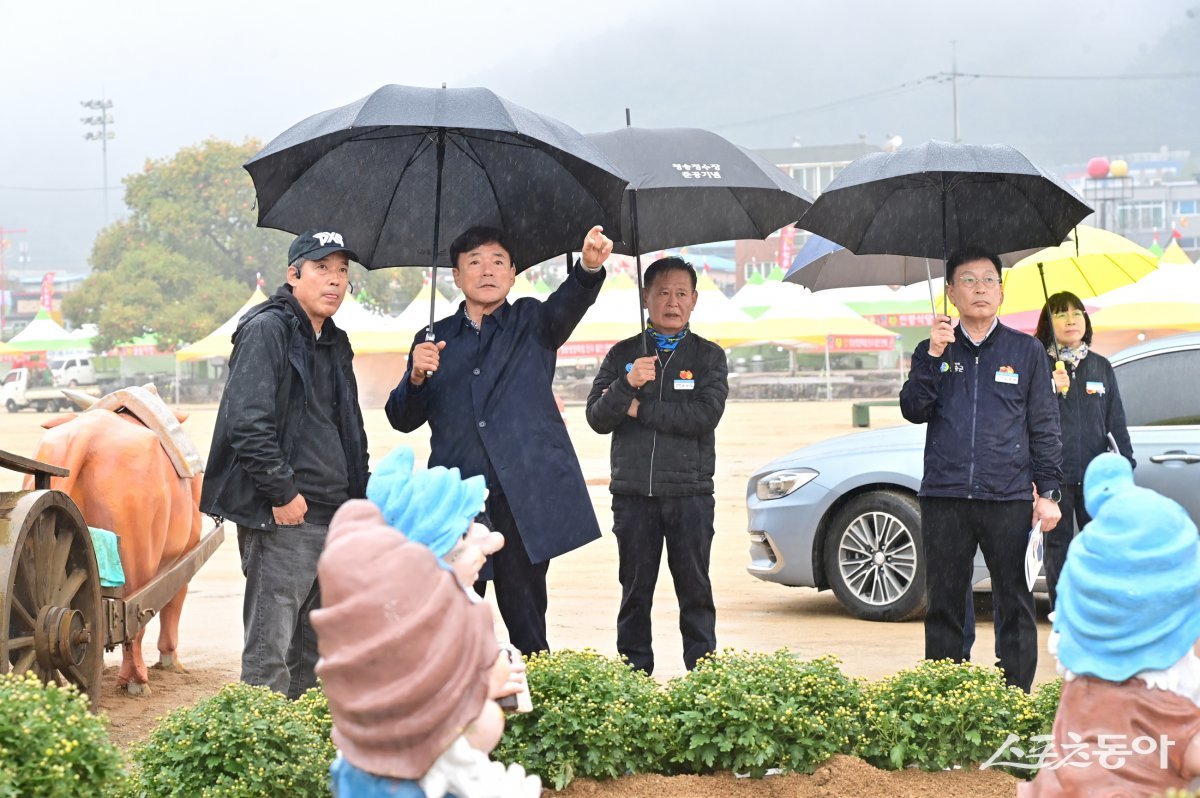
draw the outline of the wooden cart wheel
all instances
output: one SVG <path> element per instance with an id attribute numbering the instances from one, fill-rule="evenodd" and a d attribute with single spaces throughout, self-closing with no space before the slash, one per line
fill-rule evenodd
<path id="1" fill-rule="evenodd" d="M 103 664 L 104 624 L 98 569 L 89 531 L 75 503 L 64 493 L 54 490 L 36 490 L 26 492 L 0 493 L 0 624 L 0 672 L 33 672 L 45 682 L 73 683 L 90 696 L 93 708 L 97 705 Z"/>

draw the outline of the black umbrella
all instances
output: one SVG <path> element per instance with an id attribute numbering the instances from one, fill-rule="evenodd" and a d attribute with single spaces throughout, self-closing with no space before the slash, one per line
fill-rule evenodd
<path id="1" fill-rule="evenodd" d="M 891 153 L 871 153 L 850 163 L 825 189 L 798 225 L 847 248 L 857 255 L 901 255 L 946 260 L 949 252 L 972 244 L 998 253 L 1059 244 L 1073 227 L 1093 211 L 1068 185 L 1033 164 L 1017 150 L 1005 145 L 970 145 L 931 141 L 916 147 Z"/>
<path id="2" fill-rule="evenodd" d="M 294 232 L 327 227 L 343 234 L 366 268 L 431 265 L 436 286 L 436 267 L 449 264 L 444 232 L 457 233 L 476 224 L 504 229 L 518 270 L 573 249 L 593 225 L 615 226 L 625 183 L 602 153 L 580 133 L 560 122 L 511 103 L 483 88 L 441 89 L 388 85 L 349 105 L 316 114 L 291 127 L 245 164 L 258 192 L 259 225 Z"/>
<path id="3" fill-rule="evenodd" d="M 639 293 L 639 329 L 644 328 L 644 307 L 641 297 L 641 255 L 648 251 L 721 240 L 763 238 L 798 219 L 813 202 L 801 186 L 768 161 L 707 130 L 687 128 L 661 129 L 626 127 L 609 132 L 587 135 L 629 181 L 621 208 L 620 241 L 614 236 L 614 252 L 636 256 Z"/>

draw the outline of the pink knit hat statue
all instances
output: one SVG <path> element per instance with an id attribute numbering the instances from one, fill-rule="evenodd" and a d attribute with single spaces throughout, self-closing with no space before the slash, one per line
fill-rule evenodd
<path id="1" fill-rule="evenodd" d="M 334 793 L 339 798 L 384 795 L 533 796 L 540 794 L 540 781 L 515 765 L 507 768 L 486 758 L 503 731 L 503 715 L 493 699 L 510 679 L 509 666 L 496 641 L 490 605 L 471 602 L 455 575 L 429 547 L 412 541 L 385 521 L 384 515 L 372 501 L 356 500 L 345 503 L 334 517 L 318 568 L 323 607 L 311 614 L 321 657 L 316 669 L 328 698 L 333 722 L 333 740 L 340 753 L 332 769 Z M 447 491 L 462 492 L 459 476 L 443 470 L 437 477 Z M 459 535 L 468 532 L 470 518 L 461 517 Z M 432 490 L 427 483 L 422 495 L 427 502 Z"/>

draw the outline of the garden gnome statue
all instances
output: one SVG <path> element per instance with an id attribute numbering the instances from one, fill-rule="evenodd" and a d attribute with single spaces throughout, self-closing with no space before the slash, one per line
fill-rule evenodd
<path id="1" fill-rule="evenodd" d="M 1135 486 L 1129 460 L 1106 452 L 1088 466 L 1084 483 L 1085 503 L 1093 519 L 1073 541 L 1060 581 L 1050 648 L 1065 682 L 1053 729 L 1052 751 L 1035 780 L 1019 786 L 1019 796 L 1157 796 L 1171 788 L 1188 789 L 1200 775 L 1200 554 L 1197 528 L 1180 505 L 1150 490 Z"/>
<path id="2" fill-rule="evenodd" d="M 441 562 L 454 571 L 464 588 L 472 587 L 487 556 L 504 547 L 503 535 L 475 522 L 474 518 L 483 508 L 487 493 L 484 476 L 475 476 L 462 480 L 457 468 L 436 467 L 414 472 L 414 453 L 410 447 L 400 446 L 392 450 L 379 464 L 368 482 L 367 497 L 380 509 L 387 524 L 400 531 L 411 541 L 422 544 L 431 549 Z"/>
<path id="3" fill-rule="evenodd" d="M 333 518 L 318 569 L 323 607 L 311 615 L 321 657 L 316 670 L 329 701 L 338 756 L 331 769 L 334 795 L 340 798 L 384 796 L 410 798 L 481 798 L 540 795 L 540 781 L 514 764 L 508 768 L 487 758 L 503 733 L 504 715 L 493 699 L 511 691 L 512 667 L 497 646 L 490 605 L 471 601 L 454 572 L 427 546 L 414 542 L 389 523 L 373 501 L 353 500 L 344 504 Z M 410 493 L 420 504 L 416 524 L 439 520 L 449 531 L 444 537 L 462 540 L 484 499 L 484 486 L 445 470 L 423 473 Z"/>

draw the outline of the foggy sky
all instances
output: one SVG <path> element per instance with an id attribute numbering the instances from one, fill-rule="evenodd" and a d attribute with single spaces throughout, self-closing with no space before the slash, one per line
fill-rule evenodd
<path id="1" fill-rule="evenodd" d="M 0 29 L 4 122 L 0 127 L 0 227 L 30 229 L 10 240 L 26 243 L 36 270 L 83 271 L 94 236 L 103 224 L 100 143 L 83 139 L 81 99 L 112 98 L 115 138 L 109 145 L 110 220 L 121 218 L 121 177 L 209 137 L 269 140 L 305 116 L 358 99 L 384 84 L 486 86 L 507 98 L 588 132 L 621 126 L 627 105 L 637 126 L 703 126 L 750 147 L 850 143 L 863 135 L 873 144 L 898 133 L 909 144 L 953 135 L 950 85 L 923 85 L 864 101 L 846 101 L 950 70 L 954 39 L 960 72 L 1035 75 L 1103 75 L 1200 70 L 1200 11 L 1195 0 L 1143 0 L 1139 4 L 1028 0 L 986 4 L 947 0 L 809 2 L 761 0 L 699 4 L 672 0 L 613 0 L 604 4 L 551 2 L 491 3 L 444 0 L 434 3 L 345 0 L 335 3 L 213 0 L 205 3 L 103 2 L 6 3 Z M 1200 80 L 1117 82 L 1016 81 L 978 78 L 959 83 L 960 121 L 964 141 L 1012 143 L 1045 166 L 1163 145 L 1200 150 Z"/>

